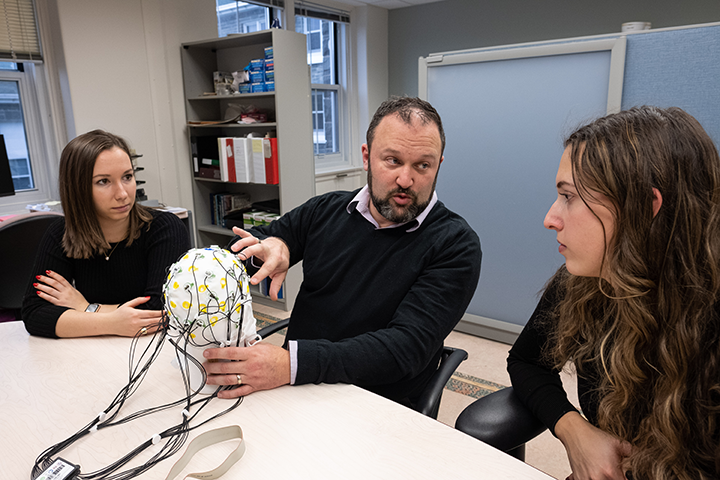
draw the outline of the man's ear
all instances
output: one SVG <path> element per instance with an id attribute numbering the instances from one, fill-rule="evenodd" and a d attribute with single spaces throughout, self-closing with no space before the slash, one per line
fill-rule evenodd
<path id="1" fill-rule="evenodd" d="M 369 170 L 368 169 L 369 157 L 369 148 L 367 144 L 363 144 L 362 146 L 362 150 L 363 166 L 365 171 Z"/>
<path id="2" fill-rule="evenodd" d="M 653 208 L 653 217 L 655 217 L 660 209 L 662 204 L 662 196 L 658 189 L 656 188 L 652 188 L 653 194 L 653 202 L 652 200 Z"/>

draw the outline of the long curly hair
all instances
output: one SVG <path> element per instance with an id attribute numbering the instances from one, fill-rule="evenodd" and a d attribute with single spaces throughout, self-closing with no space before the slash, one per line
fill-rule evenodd
<path id="1" fill-rule="evenodd" d="M 570 149 L 573 179 L 579 195 L 591 210 L 594 191 L 610 199 L 614 219 L 613 236 L 607 245 L 602 265 L 603 278 L 575 277 L 562 267 L 553 279 L 559 281 L 565 294 L 556 311 L 556 326 L 550 354 L 559 369 L 570 360 L 582 376 L 583 365 L 596 364 L 602 378 L 598 387 L 598 426 L 633 445 L 632 453 L 622 465 L 637 479 L 694 479 L 715 478 L 720 471 L 720 320 L 718 298 L 720 287 L 720 159 L 715 145 L 696 119 L 681 109 L 643 106 L 604 117 L 573 132 L 564 144 Z M 654 189 L 660 192 L 663 201 L 656 215 L 653 210 Z"/>

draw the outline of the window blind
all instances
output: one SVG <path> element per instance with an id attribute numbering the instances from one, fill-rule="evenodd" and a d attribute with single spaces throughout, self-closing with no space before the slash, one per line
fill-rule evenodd
<path id="1" fill-rule="evenodd" d="M 40 44 L 34 8 L 32 0 L 0 0 L 0 38 L 0 61 L 42 61 Z"/>
<path id="2" fill-rule="evenodd" d="M 245 3 L 255 4 L 256 5 L 280 9 L 284 9 L 284 0 L 236 0 L 238 1 L 242 1 Z"/>
<path id="3" fill-rule="evenodd" d="M 295 14 L 298 15 L 336 22 L 346 23 L 350 23 L 350 12 L 334 8 L 316 4 L 302 0 L 295 2 Z"/>

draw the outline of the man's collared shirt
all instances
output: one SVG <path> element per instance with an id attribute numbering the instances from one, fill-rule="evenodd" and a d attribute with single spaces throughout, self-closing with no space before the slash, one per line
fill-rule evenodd
<path id="1" fill-rule="evenodd" d="M 431 200 L 427 206 L 415 219 L 402 223 L 394 223 L 385 227 L 380 227 L 378 223 L 372 216 L 370 209 L 370 203 L 371 199 L 368 185 L 365 185 L 351 201 L 346 208 L 348 213 L 352 213 L 354 208 L 367 220 L 374 225 L 376 229 L 387 228 L 396 228 L 404 226 L 412 222 L 417 222 L 414 226 L 405 231 L 409 233 L 416 230 L 422 223 L 438 200 L 437 194 L 434 190 Z"/>
<path id="2" fill-rule="evenodd" d="M 353 210 L 357 210 L 364 218 L 374 225 L 376 229 L 387 228 L 398 228 L 409 224 L 415 221 L 415 225 L 407 229 L 406 233 L 412 232 L 418 229 L 438 200 L 437 194 L 434 190 L 431 200 L 424 210 L 415 219 L 402 223 L 394 223 L 385 227 L 380 227 L 376 220 L 372 216 L 370 209 L 370 197 L 369 188 L 366 184 L 349 203 L 346 208 L 348 214 L 352 214 Z M 295 383 L 297 372 L 297 341 L 291 339 L 288 343 L 288 350 L 290 354 L 291 370 L 291 376 L 290 383 L 291 385 Z"/>

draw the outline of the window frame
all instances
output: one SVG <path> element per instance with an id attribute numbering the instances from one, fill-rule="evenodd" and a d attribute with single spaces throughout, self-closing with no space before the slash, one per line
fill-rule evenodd
<path id="1" fill-rule="evenodd" d="M 344 153 L 345 149 L 344 133 L 345 129 L 342 102 L 344 101 L 343 94 L 343 89 L 341 85 L 325 84 L 311 84 L 311 92 L 320 91 L 320 92 L 333 91 L 337 93 L 337 105 L 335 115 L 337 122 L 337 153 L 325 154 L 314 153 L 316 161 L 316 171 L 318 170 L 317 165 L 319 159 L 324 163 L 336 164 L 340 163 L 344 163 L 345 159 Z M 313 109 L 313 117 L 315 111 Z"/>
<path id="2" fill-rule="evenodd" d="M 267 28 L 270 28 L 271 25 L 277 14 L 276 15 L 277 8 L 272 7 L 264 5 L 260 5 L 252 2 L 248 2 L 241 0 L 234 0 L 236 4 L 236 8 L 239 8 L 239 3 L 244 3 L 243 6 L 250 5 L 260 8 L 265 9 L 265 16 L 267 24 Z M 216 16 L 218 25 L 218 37 L 221 38 L 234 33 L 254 33 L 252 32 L 231 32 L 223 34 L 220 30 L 220 22 L 219 13 L 220 15 L 219 7 L 216 0 L 215 1 Z"/>
<path id="3" fill-rule="evenodd" d="M 350 153 L 349 110 L 349 69 L 350 53 L 348 47 L 348 39 L 349 29 L 347 24 L 330 20 L 318 19 L 322 21 L 329 21 L 333 23 L 333 33 L 334 77 L 336 84 L 311 84 L 311 91 L 337 91 L 337 122 L 338 130 L 337 134 L 338 148 L 338 153 L 328 154 L 314 154 L 316 176 L 331 174 L 351 170 L 355 170 L 359 167 L 353 164 L 353 157 Z M 312 18 L 314 17 L 296 14 L 296 18 L 301 17 Z"/>
<path id="4" fill-rule="evenodd" d="M 357 98 L 350 80 L 353 60 L 351 56 L 350 43 L 351 28 L 349 23 L 349 15 L 345 11 L 336 19 L 326 17 L 322 15 L 313 15 L 313 10 L 309 8 L 302 13 L 294 4 L 280 6 L 276 6 L 271 2 L 244 0 L 248 3 L 257 5 L 266 8 L 271 21 L 282 16 L 286 19 L 282 28 L 291 28 L 295 31 L 298 17 L 310 18 L 333 23 L 333 64 L 334 84 L 311 84 L 311 90 L 325 91 L 330 90 L 337 92 L 337 138 L 339 153 L 314 155 L 315 175 L 320 176 L 358 170 L 362 168 L 361 159 L 351 151 L 355 137 L 351 131 L 354 121 L 350 113 L 351 103 L 357 103 Z M 315 151 L 315 140 L 313 127 L 313 151 Z M 216 1 L 216 16 L 217 14 L 217 0 Z"/>
<path id="5" fill-rule="evenodd" d="M 50 165 L 54 162 L 49 154 L 46 142 L 42 140 L 45 136 L 45 132 L 49 132 L 40 107 L 41 71 L 42 66 L 27 62 L 16 62 L 23 64 L 23 71 L 0 70 L 0 80 L 17 81 L 28 149 L 35 188 L 30 190 L 19 192 L 12 196 L 0 197 L 0 214 L 22 213 L 26 211 L 26 206 L 46 202 L 50 200 L 56 186 L 51 185 Z"/>

